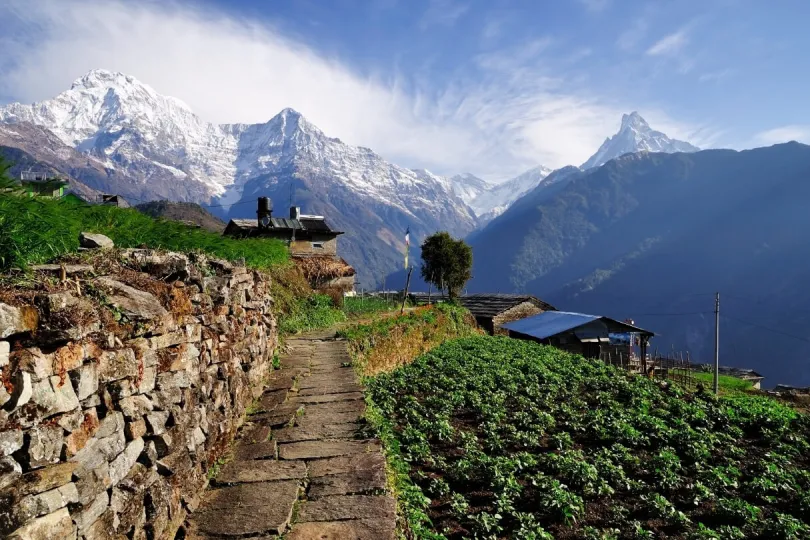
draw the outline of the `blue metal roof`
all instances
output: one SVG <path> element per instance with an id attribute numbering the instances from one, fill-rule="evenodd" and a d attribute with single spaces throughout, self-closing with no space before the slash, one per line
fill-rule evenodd
<path id="1" fill-rule="evenodd" d="M 576 313 L 556 311 L 547 311 L 536 315 L 507 323 L 502 325 L 503 328 L 540 339 L 545 339 L 552 336 L 581 326 L 601 318 L 598 316 Z"/>
<path id="2" fill-rule="evenodd" d="M 561 333 L 580 327 L 596 320 L 604 320 L 611 332 L 637 332 L 652 335 L 654 333 L 605 317 L 579 313 L 555 311 L 547 311 L 533 316 L 503 324 L 502 328 L 542 340 Z"/>

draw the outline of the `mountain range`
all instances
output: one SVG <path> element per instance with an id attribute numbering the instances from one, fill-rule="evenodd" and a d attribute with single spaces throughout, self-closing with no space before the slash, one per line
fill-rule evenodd
<path id="1" fill-rule="evenodd" d="M 49 100 L 29 105 L 14 103 L 0 108 L 0 144 L 19 149 L 96 190 L 120 194 L 137 202 L 161 199 L 208 204 L 221 218 L 255 217 L 257 196 L 271 196 L 279 215 L 288 215 L 290 202 L 303 207 L 304 212 L 325 215 L 332 226 L 347 233 L 340 243 L 343 256 L 358 269 L 360 280 L 368 287 L 379 282 L 402 262 L 404 232 L 408 226 L 416 239 L 443 228 L 460 237 L 473 230 L 478 222 L 473 211 L 454 193 L 448 180 L 424 170 L 412 170 L 391 164 L 368 148 L 352 146 L 327 136 L 295 110 L 286 109 L 264 124 L 214 124 L 201 120 L 183 101 L 161 95 L 132 76 L 96 69 L 76 80 L 70 89 Z"/>
<path id="2" fill-rule="evenodd" d="M 810 296 L 806 284 L 810 278 L 810 213 L 810 147 L 795 142 L 746 151 L 708 150 L 692 153 L 634 153 L 610 161 L 603 166 L 582 171 L 572 167 L 555 173 L 471 238 L 474 256 L 473 278 L 469 291 L 529 292 L 567 310 L 606 315 L 619 319 L 632 318 L 638 325 L 656 332 L 654 348 L 688 350 L 696 362 L 713 362 L 714 292 L 721 293 L 721 364 L 755 369 L 766 376 L 766 384 L 810 385 L 810 335 L 808 331 Z"/>

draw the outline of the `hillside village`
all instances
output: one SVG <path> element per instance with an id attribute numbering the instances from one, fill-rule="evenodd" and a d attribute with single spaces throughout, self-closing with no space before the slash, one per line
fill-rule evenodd
<path id="1" fill-rule="evenodd" d="M 802 310 L 805 287 L 806 203 L 810 147 L 795 142 L 743 151 L 702 149 L 653 129 L 636 111 L 622 116 L 619 128 L 581 166 L 533 168 L 496 186 L 469 173 L 445 176 L 392 164 L 372 150 L 329 137 L 297 111 L 286 108 L 263 124 L 214 124 L 127 74 L 93 69 L 56 98 L 33 104 L 0 105 L 0 532 L 3 538 L 139 539 L 464 539 L 810 538 L 810 394 Z"/>

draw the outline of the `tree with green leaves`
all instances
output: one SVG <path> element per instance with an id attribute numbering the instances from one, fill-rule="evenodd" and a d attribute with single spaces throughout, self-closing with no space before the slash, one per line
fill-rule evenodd
<path id="1" fill-rule="evenodd" d="M 472 250 L 463 240 L 452 238 L 449 233 L 442 231 L 427 237 L 421 246 L 422 263 L 421 268 L 421 275 L 424 280 L 434 285 L 440 290 L 447 293 L 451 300 L 458 296 L 465 284 L 471 278 L 472 256 Z"/>
<path id="2" fill-rule="evenodd" d="M 3 189 L 12 188 L 16 186 L 16 182 L 12 178 L 10 174 L 11 163 L 5 159 L 1 154 L 0 157 L 0 190 Z"/>

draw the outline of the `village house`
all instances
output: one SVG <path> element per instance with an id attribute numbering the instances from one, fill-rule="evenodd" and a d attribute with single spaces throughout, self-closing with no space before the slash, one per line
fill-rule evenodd
<path id="1" fill-rule="evenodd" d="M 634 346 L 638 345 L 640 352 L 637 358 L 646 358 L 649 341 L 655 334 L 651 332 L 627 323 L 618 321 L 607 317 L 577 313 L 556 311 L 545 311 L 537 315 L 503 324 L 502 328 L 513 338 L 535 341 L 590 358 L 604 359 L 609 356 L 613 360 L 623 357 L 628 359 L 634 356 Z"/>
<path id="2" fill-rule="evenodd" d="M 496 293 L 477 293 L 464 295 L 459 298 L 459 303 L 471 313 L 480 327 L 490 334 L 506 334 L 507 332 L 501 328 L 503 324 L 548 311 L 556 311 L 555 307 L 531 295 Z"/>
<path id="3" fill-rule="evenodd" d="M 337 237 L 344 232 L 332 229 L 327 223 L 324 216 L 301 214 L 301 207 L 291 206 L 289 212 L 289 217 L 274 217 L 272 213 L 272 203 L 268 197 L 259 197 L 258 202 L 256 219 L 231 219 L 225 228 L 224 235 L 239 238 L 267 237 L 281 240 L 288 244 L 291 256 L 315 290 L 338 289 L 344 293 L 354 292 L 355 269 L 338 256 L 337 247 Z"/>
<path id="4" fill-rule="evenodd" d="M 20 176 L 20 184 L 25 192 L 31 197 L 43 197 L 60 198 L 64 196 L 69 183 L 61 178 L 45 173 L 28 171 L 23 171 Z"/>

